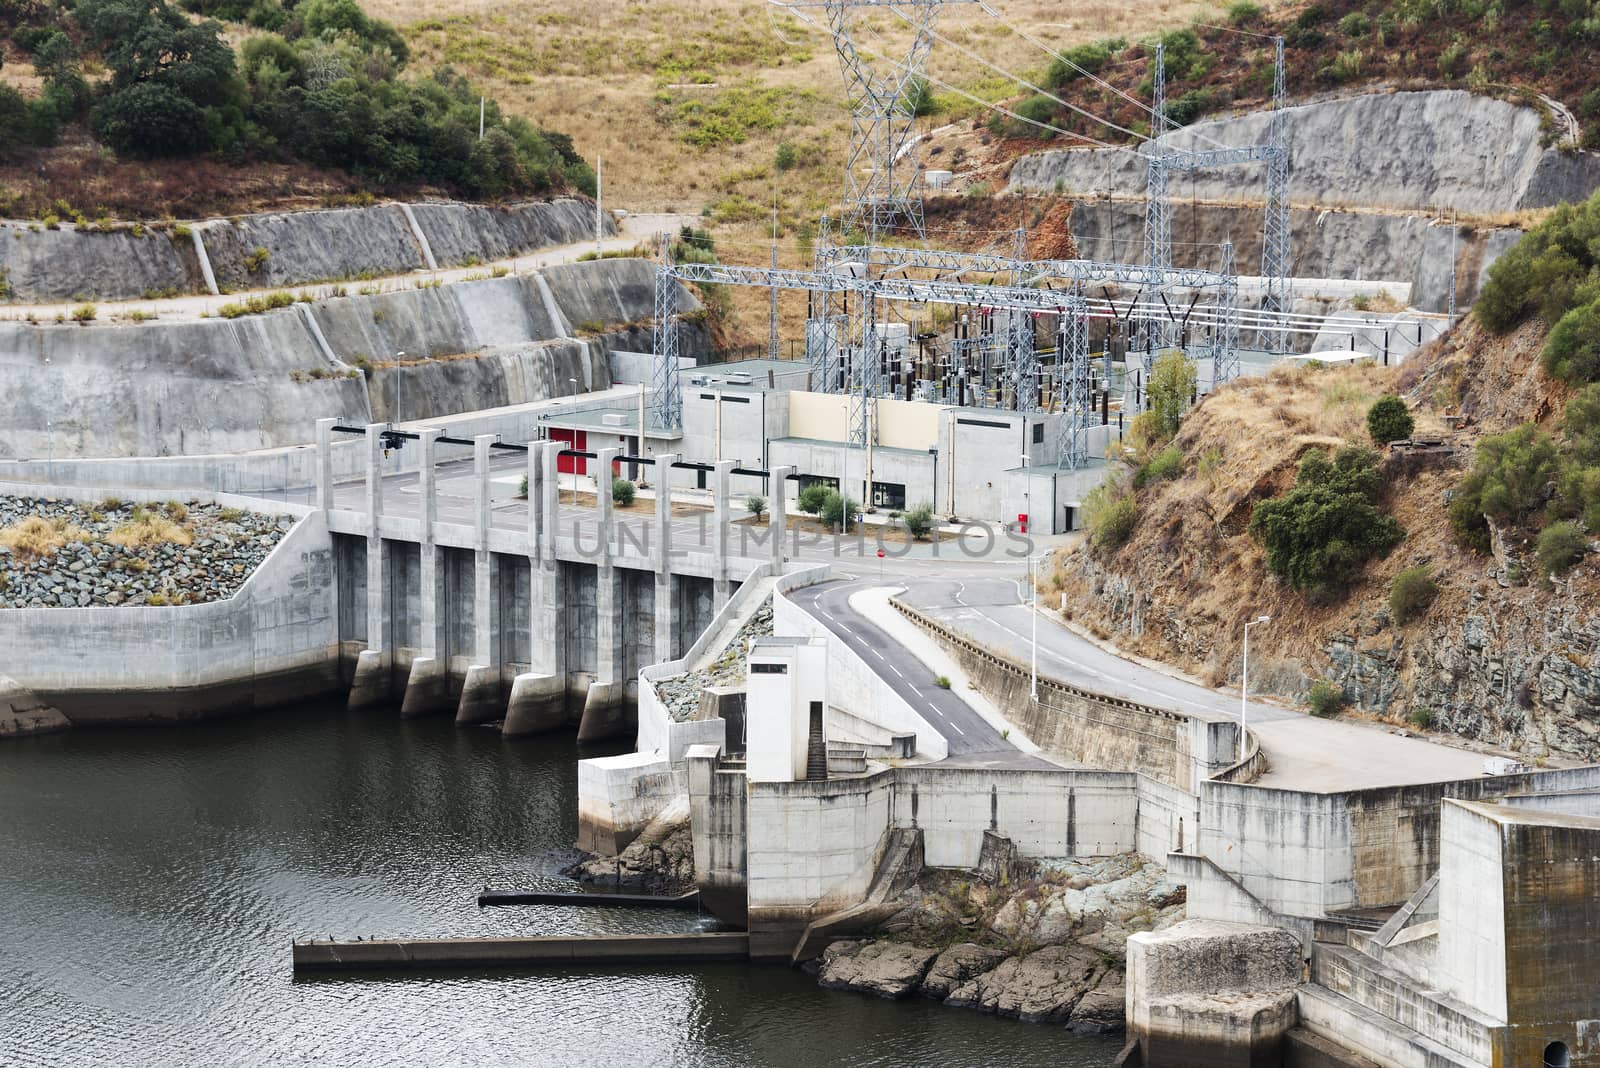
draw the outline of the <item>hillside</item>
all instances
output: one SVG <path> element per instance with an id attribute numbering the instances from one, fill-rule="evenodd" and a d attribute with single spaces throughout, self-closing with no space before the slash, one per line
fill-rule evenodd
<path id="1" fill-rule="evenodd" d="M 1357 713 L 1454 733 L 1539 756 L 1548 752 L 1600 757 L 1600 680 L 1592 669 L 1600 652 L 1600 570 L 1591 543 L 1600 491 L 1589 405 L 1600 405 L 1592 365 L 1575 371 L 1547 354 L 1564 351 L 1559 338 L 1595 315 L 1592 250 L 1565 266 L 1568 281 L 1547 274 L 1541 289 L 1529 290 L 1520 266 L 1550 260 L 1549 250 L 1592 228 L 1600 213 L 1600 198 L 1579 209 L 1561 209 L 1493 271 L 1488 307 L 1505 307 L 1507 291 L 1528 297 L 1527 311 L 1474 316 L 1397 368 L 1280 368 L 1265 378 L 1243 379 L 1204 398 L 1186 415 L 1168 451 L 1156 441 L 1127 464 L 1128 475 L 1166 454 L 1168 468 L 1146 467 L 1143 488 L 1126 490 L 1134 520 L 1124 543 L 1106 535 L 1065 554 L 1051 583 L 1066 593 L 1067 617 L 1131 651 L 1174 663 L 1217 685 L 1238 685 L 1242 624 L 1263 613 L 1273 620 L 1252 633 L 1251 689 L 1303 703 L 1317 679 L 1334 683 Z M 1404 397 L 1417 423 L 1413 438 L 1440 440 L 1438 448 L 1385 448 L 1376 468 L 1376 508 L 1397 522 L 1404 538 L 1366 563 L 1339 563 L 1332 536 L 1313 548 L 1336 557 L 1332 580 L 1300 589 L 1270 568 L 1265 533 L 1251 524 L 1264 502 L 1287 495 L 1309 453 L 1370 444 L 1365 414 L 1374 400 L 1393 392 Z M 1436 592 L 1403 622 L 1390 596 L 1398 575 L 1420 567 Z M 1295 519 L 1314 534 L 1326 524 L 1327 498 Z M 1563 291 L 1540 310 L 1536 294 Z"/>

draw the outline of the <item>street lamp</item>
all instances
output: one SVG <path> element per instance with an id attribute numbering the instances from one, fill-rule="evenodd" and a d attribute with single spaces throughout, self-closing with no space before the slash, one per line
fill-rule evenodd
<path id="1" fill-rule="evenodd" d="M 1030 701 L 1037 703 L 1038 699 L 1038 585 L 1036 563 L 1046 557 L 1049 553 L 1042 553 L 1028 559 L 1028 570 L 1030 586 L 1030 602 L 1032 622 L 1030 689 Z"/>
<path id="2" fill-rule="evenodd" d="M 578 456 L 572 457 L 572 471 L 574 475 L 573 496 L 573 504 L 577 505 L 578 481 Z M 575 377 L 570 377 L 569 382 L 572 388 L 572 398 L 575 404 L 577 394 L 577 381 Z M 596 505 L 598 506 L 598 488 Z"/>
<path id="3" fill-rule="evenodd" d="M 1241 698 L 1240 731 L 1238 746 L 1238 759 L 1242 760 L 1244 755 L 1247 721 L 1248 667 L 1249 627 L 1270 622 L 1270 616 L 1263 615 L 1244 624 L 1244 643 L 1241 676 Z"/>
<path id="4" fill-rule="evenodd" d="M 401 411 L 403 407 L 403 390 L 404 372 L 402 367 L 397 365 L 405 358 L 406 354 L 404 350 L 399 350 L 394 357 L 397 363 L 396 372 L 397 396 L 396 409 L 394 422 L 403 422 Z"/>

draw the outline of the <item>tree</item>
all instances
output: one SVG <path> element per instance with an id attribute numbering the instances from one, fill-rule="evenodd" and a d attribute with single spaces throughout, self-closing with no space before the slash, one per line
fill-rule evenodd
<path id="1" fill-rule="evenodd" d="M 1372 404 L 1368 411 L 1366 419 L 1368 431 L 1374 445 L 1382 446 L 1392 442 L 1408 439 L 1414 431 L 1414 420 L 1403 400 L 1397 396 L 1389 395 L 1380 398 Z"/>
<path id="2" fill-rule="evenodd" d="M 914 540 L 926 540 L 933 527 L 933 510 L 930 504 L 923 503 L 903 513 L 901 518 L 908 532 Z"/>
<path id="3" fill-rule="evenodd" d="M 1176 435 L 1183 417 L 1197 389 L 1198 376 L 1195 362 L 1178 349 L 1164 352 L 1157 360 L 1152 370 L 1148 387 L 1149 412 L 1154 413 L 1157 429 L 1164 439 L 1169 439 Z"/>
<path id="4" fill-rule="evenodd" d="M 797 498 L 797 505 L 802 512 L 812 515 L 819 515 L 829 494 L 833 492 L 829 487 L 821 483 L 812 483 L 802 489 Z"/>
<path id="5" fill-rule="evenodd" d="M 210 146 L 204 111 L 170 86 L 157 83 L 140 83 L 110 95 L 96 112 L 95 123 L 100 138 L 120 155 L 135 157 L 181 156 L 196 153 Z"/>
<path id="6" fill-rule="evenodd" d="M 1395 519 L 1382 513 L 1377 506 L 1378 479 L 1375 453 L 1368 449 L 1347 445 L 1330 459 L 1321 449 L 1310 450 L 1301 462 L 1294 487 L 1287 494 L 1258 503 L 1252 515 L 1249 532 L 1266 547 L 1269 569 L 1285 578 L 1295 590 L 1321 601 L 1342 595 L 1368 560 L 1388 552 L 1405 537 Z"/>
<path id="7" fill-rule="evenodd" d="M 764 496 L 757 494 L 751 494 L 745 498 L 745 509 L 758 521 L 766 511 L 768 502 Z"/>
<path id="8" fill-rule="evenodd" d="M 636 490 L 634 483 L 627 479 L 618 477 L 613 479 L 611 490 L 612 499 L 615 504 L 624 507 L 631 505 L 635 500 Z"/>
<path id="9" fill-rule="evenodd" d="M 1581 463 L 1588 465 L 1600 464 L 1600 383 L 1588 385 L 1569 400 L 1565 412 L 1563 425 L 1566 438 L 1575 458 Z"/>
<path id="10" fill-rule="evenodd" d="M 1549 374 L 1571 384 L 1588 383 L 1600 378 L 1600 298 L 1572 308 L 1564 313 L 1549 334 L 1541 354 L 1542 365 Z"/>
<path id="11" fill-rule="evenodd" d="M 820 519 L 830 527 L 848 532 L 855 521 L 859 506 L 854 500 L 833 490 L 829 490 L 822 504 L 820 514 Z"/>
<path id="12" fill-rule="evenodd" d="M 1132 534 L 1138 519 L 1137 504 L 1124 476 L 1119 472 L 1113 472 L 1106 480 L 1087 494 L 1083 503 L 1084 522 L 1092 547 L 1101 552 L 1113 552 L 1124 544 Z"/>
<path id="13" fill-rule="evenodd" d="M 1478 444 L 1473 468 L 1459 485 L 1449 508 L 1450 523 L 1460 541 L 1479 552 L 1489 552 L 1490 543 L 1486 516 L 1498 522 L 1522 522 L 1545 500 L 1547 486 L 1560 475 L 1560 459 L 1554 441 L 1534 424 L 1526 424 L 1503 433 L 1485 436 Z"/>

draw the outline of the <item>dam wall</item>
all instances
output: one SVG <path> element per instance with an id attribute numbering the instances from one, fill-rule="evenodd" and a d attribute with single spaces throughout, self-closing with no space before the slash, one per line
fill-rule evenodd
<path id="1" fill-rule="evenodd" d="M 571 393 L 574 378 L 582 391 L 606 388 L 610 348 L 636 346 L 653 312 L 653 266 L 641 260 L 612 259 L 548 268 L 539 273 L 372 295 L 334 298 L 231 319 L 172 320 L 130 324 L 42 325 L 0 321 L 0 375 L 17 386 L 0 397 L 0 459 L 194 455 L 278 448 L 312 442 L 318 417 L 360 424 L 376 419 L 436 417 L 530 402 Z M 692 313 L 699 303 L 682 289 L 680 309 Z M 691 350 L 705 342 L 703 330 L 684 335 Z M 596 333 L 575 337 L 572 323 L 584 323 Z"/>
<path id="2" fill-rule="evenodd" d="M 267 213 L 168 225 L 102 227 L 61 223 L 52 229 L 27 221 L 0 221 L 0 275 L 7 281 L 0 300 L 44 301 L 130 299 L 152 294 L 206 293 L 210 291 L 195 243 L 198 238 L 220 289 L 263 288 L 373 277 L 507 259 L 547 247 L 574 244 L 595 237 L 594 203 L 576 197 L 550 201 L 487 206 L 441 201 L 283 213 Z M 603 214 L 601 224 L 606 237 L 618 233 L 613 218 Z"/>

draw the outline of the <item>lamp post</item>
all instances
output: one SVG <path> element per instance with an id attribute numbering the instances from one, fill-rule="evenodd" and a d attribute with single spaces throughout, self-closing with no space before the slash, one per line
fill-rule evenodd
<path id="1" fill-rule="evenodd" d="M 403 407 L 403 390 L 404 372 L 402 367 L 396 366 L 396 373 L 397 397 L 394 423 L 403 422 L 401 411 Z M 404 350 L 398 350 L 395 356 L 397 364 L 405 358 L 406 354 Z"/>
<path id="2" fill-rule="evenodd" d="M 1047 552 L 1029 558 L 1028 562 L 1029 566 L 1028 571 L 1030 587 L 1031 627 L 1030 701 L 1038 703 L 1038 599 L 1036 563 L 1045 558 Z"/>
<path id="3" fill-rule="evenodd" d="M 573 490 L 573 504 L 577 505 L 578 481 L 578 456 L 573 456 L 571 465 L 574 477 Z M 575 404 L 577 394 L 577 381 L 575 377 L 571 377 L 568 381 L 572 388 L 572 398 Z"/>
<path id="4" fill-rule="evenodd" d="M 1247 715 L 1248 673 L 1249 627 L 1270 622 L 1270 616 L 1263 615 L 1244 624 L 1244 643 L 1241 676 L 1241 698 L 1240 731 L 1238 746 L 1238 759 L 1242 760 L 1246 742 Z"/>

